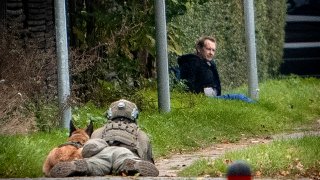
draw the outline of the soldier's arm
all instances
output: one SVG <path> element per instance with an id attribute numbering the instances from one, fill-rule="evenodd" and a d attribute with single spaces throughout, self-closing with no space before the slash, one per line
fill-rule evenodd
<path id="1" fill-rule="evenodd" d="M 105 140 L 98 138 L 94 139 L 90 139 L 87 141 L 83 147 L 82 151 L 82 155 L 84 158 L 88 158 L 93 156 L 102 151 L 105 147 L 109 146 L 105 141 Z"/>
<path id="2" fill-rule="evenodd" d="M 154 160 L 153 155 L 151 142 L 149 138 L 146 133 L 141 130 L 139 130 L 138 135 L 138 151 L 138 155 L 144 160 L 149 161 L 153 163 L 154 163 Z"/>

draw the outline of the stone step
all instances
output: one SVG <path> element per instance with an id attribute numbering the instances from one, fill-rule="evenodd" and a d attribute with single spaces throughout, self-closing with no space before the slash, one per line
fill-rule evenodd
<path id="1" fill-rule="evenodd" d="M 319 77 L 320 75 L 320 57 L 316 57 L 318 58 L 291 58 L 287 59 L 285 58 L 283 63 L 281 64 L 280 71 L 283 74 L 293 74 L 305 76 L 314 76 Z"/>
<path id="2" fill-rule="evenodd" d="M 291 58 L 313 58 L 320 57 L 320 41 L 318 42 L 310 42 L 292 43 L 285 43 L 284 48 L 284 58 L 290 59 Z"/>
<path id="3" fill-rule="evenodd" d="M 285 33 L 285 42 L 320 42 L 320 16 L 305 16 L 299 15 L 301 16 L 296 16 L 288 15 L 286 20 Z"/>

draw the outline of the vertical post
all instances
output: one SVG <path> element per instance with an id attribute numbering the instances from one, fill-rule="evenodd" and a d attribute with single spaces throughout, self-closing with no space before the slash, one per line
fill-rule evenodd
<path id="1" fill-rule="evenodd" d="M 257 72 L 256 53 L 255 36 L 254 15 L 254 5 L 253 0 L 244 0 L 244 7 L 245 21 L 246 41 L 247 46 L 248 62 L 248 76 L 249 90 L 248 88 L 249 96 L 253 99 L 258 99 L 259 88 L 258 87 L 258 77 Z"/>
<path id="2" fill-rule="evenodd" d="M 156 53 L 157 69 L 157 73 L 158 95 L 158 103 L 159 111 L 165 112 L 169 112 L 170 110 L 169 77 L 168 61 L 167 46 L 167 34 L 166 25 L 165 4 L 165 0 L 154 0 L 155 4 L 155 10 L 156 32 Z"/>
<path id="3" fill-rule="evenodd" d="M 68 99 L 70 95 L 69 73 L 68 58 L 67 36 L 66 19 L 66 15 L 65 0 L 54 0 L 55 8 L 55 23 L 56 37 L 56 41 L 58 72 L 58 95 L 60 115 L 61 119 L 60 126 L 65 128 L 69 128 L 69 124 L 71 120 L 71 108 L 68 102 Z"/>

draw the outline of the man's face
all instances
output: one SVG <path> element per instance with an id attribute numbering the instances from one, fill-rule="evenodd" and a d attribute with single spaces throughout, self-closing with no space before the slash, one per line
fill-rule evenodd
<path id="1" fill-rule="evenodd" d="M 208 40 L 208 39 L 204 41 L 204 47 L 199 50 L 200 54 L 201 57 L 207 60 L 211 61 L 213 58 L 215 54 L 216 47 L 216 43 L 211 41 L 212 40 Z"/>

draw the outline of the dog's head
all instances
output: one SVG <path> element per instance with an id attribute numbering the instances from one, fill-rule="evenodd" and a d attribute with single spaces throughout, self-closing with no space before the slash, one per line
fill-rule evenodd
<path id="1" fill-rule="evenodd" d="M 78 128 L 74 125 L 73 121 L 70 121 L 70 132 L 69 136 L 68 141 L 73 142 L 80 142 L 78 143 L 83 144 L 87 141 L 88 141 L 91 136 L 91 135 L 93 132 L 93 123 L 91 120 L 90 122 L 87 126 L 87 127 L 82 129 Z"/>

